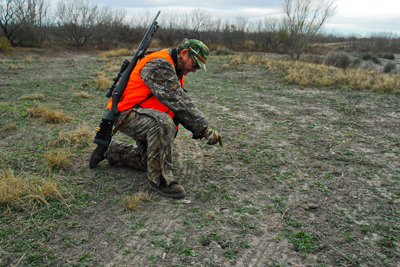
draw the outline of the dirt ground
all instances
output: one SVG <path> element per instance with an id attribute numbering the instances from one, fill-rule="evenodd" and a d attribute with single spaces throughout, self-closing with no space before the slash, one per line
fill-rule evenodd
<path id="1" fill-rule="evenodd" d="M 222 134 L 226 148 L 206 145 L 204 141 L 193 140 L 190 133 L 181 126 L 174 144 L 174 174 L 187 191 L 186 198 L 170 199 L 156 196 L 154 201 L 145 203 L 139 211 L 126 210 L 121 203 L 124 196 L 143 191 L 148 192 L 146 173 L 121 166 L 111 166 L 105 160 L 94 169 L 88 169 L 88 160 L 95 145 L 68 148 L 71 153 L 70 165 L 50 172 L 67 189 L 63 200 L 53 201 L 34 210 L 18 209 L 2 206 L 0 221 L 0 265 L 7 266 L 334 266 L 400 266 L 399 236 L 400 170 L 400 100 L 398 95 L 380 94 L 368 91 L 356 91 L 340 88 L 304 88 L 286 83 L 282 78 L 273 75 L 262 66 L 230 65 L 229 58 L 210 55 L 207 74 L 201 71 L 187 75 L 185 88 L 209 120 L 210 126 Z M 119 67 L 121 59 L 98 59 L 95 54 L 77 53 L 70 56 L 34 55 L 31 63 L 16 55 L 0 57 L 0 128 L 14 123 L 18 128 L 14 131 L 0 131 L 0 169 L 12 168 L 15 172 L 48 175 L 43 156 L 46 151 L 60 149 L 47 144 L 62 133 L 71 131 L 82 125 L 95 129 L 104 113 L 107 100 L 91 81 L 96 79 L 94 73 L 111 62 Z M 54 125 L 28 116 L 27 109 L 43 105 L 65 112 L 73 118 L 71 122 Z M 20 96 L 33 92 L 45 94 L 42 100 L 20 100 Z M 92 99 L 77 98 L 74 94 L 81 91 L 92 94 Z M 115 139 L 135 143 L 121 134 L 116 134 Z M 9 68 L 10 64 L 21 67 Z"/>

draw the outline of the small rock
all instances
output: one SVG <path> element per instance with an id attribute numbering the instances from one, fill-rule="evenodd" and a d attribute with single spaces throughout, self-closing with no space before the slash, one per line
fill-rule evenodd
<path id="1" fill-rule="evenodd" d="M 189 204 L 192 202 L 189 200 L 183 199 L 181 202 L 184 204 Z"/>
<path id="2" fill-rule="evenodd" d="M 308 208 L 311 209 L 317 209 L 319 206 L 320 205 L 314 204 L 308 204 Z"/>
<path id="3" fill-rule="evenodd" d="M 361 226 L 370 226 L 367 222 L 361 221 L 353 221 L 356 225 Z"/>
<path id="4" fill-rule="evenodd" d="M 211 241 L 212 240 L 206 239 L 204 240 L 200 243 L 204 246 L 206 246 L 210 245 Z"/>
<path id="5" fill-rule="evenodd" d="M 308 210 L 309 210 L 309 208 L 307 204 L 303 204 L 305 205 L 302 205 L 303 209 Z"/>

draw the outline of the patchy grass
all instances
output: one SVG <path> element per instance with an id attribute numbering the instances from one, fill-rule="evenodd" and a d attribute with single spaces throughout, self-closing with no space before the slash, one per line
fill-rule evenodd
<path id="1" fill-rule="evenodd" d="M 72 120 L 73 119 L 69 116 L 59 111 L 49 109 L 45 107 L 41 106 L 40 106 L 36 108 L 32 108 L 28 110 L 29 115 L 34 118 L 43 118 L 45 122 L 55 124 L 67 122 Z"/>
<path id="2" fill-rule="evenodd" d="M 230 58 L 231 65 L 236 66 L 247 62 L 250 64 L 264 66 L 269 70 L 284 76 L 286 81 L 292 84 L 298 84 L 302 86 L 319 86 L 346 85 L 353 89 L 360 90 L 358 89 L 368 90 L 372 89 L 375 91 L 387 93 L 398 93 L 400 89 L 400 73 L 394 74 L 385 74 L 377 72 L 373 70 L 357 69 L 348 69 L 344 70 L 336 67 L 298 61 L 291 61 L 273 58 L 254 56 L 248 57 L 237 55 Z"/>
<path id="3" fill-rule="evenodd" d="M 90 94 L 86 92 L 81 92 L 79 93 L 75 93 L 75 96 L 78 97 L 88 99 L 93 98 L 93 95 Z"/>
<path id="4" fill-rule="evenodd" d="M 223 135 L 225 148 L 206 145 L 205 140 L 193 140 L 190 132 L 181 127 L 173 145 L 173 175 L 185 188 L 187 195 L 181 199 L 153 198 L 148 203 L 143 196 L 152 192 L 147 185 L 147 172 L 109 163 L 105 159 L 94 169 L 88 169 L 88 161 L 95 145 L 91 143 L 97 126 L 106 113 L 107 98 L 94 84 L 85 82 L 101 76 L 108 77 L 107 67 L 120 64 L 113 58 L 100 58 L 70 53 L 66 59 L 64 54 L 27 62 L 12 55 L 0 64 L 0 77 L 7 82 L 0 87 L 1 95 L 9 95 L 0 102 L 1 127 L 14 124 L 17 129 L 11 133 L 0 131 L 0 167 L 5 175 L 2 192 L 11 199 L 0 205 L 0 266 L 125 266 L 134 263 L 139 266 L 161 265 L 166 266 L 289 266 L 295 263 L 300 266 L 394 266 L 400 261 L 399 244 L 400 155 L 399 120 L 400 101 L 396 92 L 397 75 L 387 76 L 362 70 L 340 69 L 329 66 L 293 62 L 280 59 L 275 55 L 268 56 L 210 55 L 206 73 L 198 71 L 187 76 L 186 86 L 189 95 L 208 119 L 210 126 Z M 74 119 L 61 123 L 42 123 L 49 107 Z M 45 95 L 39 106 L 33 101 L 19 99 L 34 92 Z M 374 91 L 375 85 L 384 84 L 385 79 L 393 79 L 395 90 L 388 88 Z M 119 132 L 112 138 L 135 146 L 134 140 Z M 82 88 L 93 97 L 87 98 L 75 95 Z M 7 69 L 9 64 L 20 65 L 25 71 Z M 37 119 L 27 116 L 27 110 L 36 109 Z M 353 86 L 350 79 L 338 80 L 337 76 L 356 79 Z M 361 87 L 362 79 L 372 84 Z M 290 83 L 289 74 L 295 75 Z"/>
<path id="5" fill-rule="evenodd" d="M 31 94 L 27 94 L 20 97 L 20 100 L 42 100 L 44 99 L 44 95 L 41 93 L 35 93 Z"/>
<path id="6" fill-rule="evenodd" d="M 8 207 L 22 207 L 31 209 L 39 204 L 48 204 L 48 201 L 58 198 L 62 198 L 62 196 L 58 189 L 59 187 L 58 183 L 53 179 L 47 179 L 41 178 L 20 174 L 21 175 L 15 174 L 13 170 L 10 169 L 6 170 L 2 170 L 0 174 L 0 205 Z"/>
<path id="7" fill-rule="evenodd" d="M 49 146 L 70 146 L 70 145 L 74 146 L 85 147 L 89 146 L 92 142 L 95 135 L 94 134 L 93 130 L 91 130 L 86 126 L 82 126 L 75 130 L 70 132 L 64 132 L 59 135 L 60 136 L 56 138 L 49 143 Z"/>
<path id="8" fill-rule="evenodd" d="M 130 56 L 134 54 L 132 53 L 136 53 L 135 52 L 126 48 L 119 48 L 121 49 L 107 51 L 105 52 L 101 52 L 99 55 L 100 58 L 119 57 L 124 56 Z"/>
<path id="9" fill-rule="evenodd" d="M 0 129 L 3 131 L 15 131 L 17 130 L 17 126 L 14 124 L 11 124 L 4 126 Z"/>

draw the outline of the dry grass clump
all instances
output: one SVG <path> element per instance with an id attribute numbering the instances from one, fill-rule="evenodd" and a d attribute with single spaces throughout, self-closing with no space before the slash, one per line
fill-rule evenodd
<path id="1" fill-rule="evenodd" d="M 59 145 L 68 145 L 72 144 L 76 146 L 83 147 L 88 146 L 91 144 L 94 137 L 94 131 L 90 130 L 88 127 L 84 126 L 85 127 L 80 127 L 77 129 L 73 131 L 65 133 L 61 133 L 59 137 L 49 143 L 50 146 Z"/>
<path id="2" fill-rule="evenodd" d="M 253 55 L 248 58 L 247 62 L 252 65 L 258 65 L 267 63 L 267 59 L 266 57 L 258 56 Z"/>
<path id="3" fill-rule="evenodd" d="M 90 84 L 86 81 L 85 80 L 82 84 L 82 87 L 88 87 L 89 85 Z"/>
<path id="4" fill-rule="evenodd" d="M 76 93 L 75 96 L 78 97 L 84 98 L 87 99 L 94 97 L 93 96 L 86 92 L 79 92 L 81 93 Z"/>
<path id="5" fill-rule="evenodd" d="M 61 112 L 54 110 L 52 110 L 42 106 L 38 106 L 40 107 L 29 109 L 28 111 L 31 117 L 39 117 L 43 118 L 45 122 L 50 123 L 56 124 L 65 122 L 73 120 L 72 119 L 72 118 L 65 114 Z"/>
<path id="6" fill-rule="evenodd" d="M 345 84 L 355 89 L 372 89 L 376 91 L 388 93 L 398 93 L 400 90 L 400 73 L 394 74 L 383 74 L 373 70 L 357 69 L 349 68 L 345 69 L 324 65 L 298 61 L 294 61 L 271 58 L 264 58 L 263 63 L 258 63 L 273 72 L 283 75 L 289 83 L 299 84 L 303 86 L 329 86 L 339 84 Z M 254 58 L 253 62 L 257 62 Z"/>
<path id="7" fill-rule="evenodd" d="M 12 64 L 11 63 L 8 67 L 8 69 L 12 70 L 13 68 L 14 70 L 14 65 Z"/>
<path id="8" fill-rule="evenodd" d="M 11 124 L 7 125 L 1 128 L 3 131 L 13 131 L 17 130 L 17 126 L 14 124 Z"/>
<path id="9" fill-rule="evenodd" d="M 34 94 L 29 94 L 21 96 L 19 99 L 22 100 L 40 100 L 44 99 L 44 95 L 40 93 L 32 93 Z"/>
<path id="10" fill-rule="evenodd" d="M 69 158 L 71 154 L 69 151 L 64 151 L 58 150 L 56 151 L 49 151 L 45 153 L 45 160 L 47 164 L 50 169 L 58 169 L 67 167 L 69 164 Z"/>
<path id="11" fill-rule="evenodd" d="M 222 47 L 218 46 L 215 52 L 215 55 L 225 56 L 233 54 L 234 53 L 230 50 L 224 47 Z"/>
<path id="12" fill-rule="evenodd" d="M 59 191 L 59 187 L 57 183 L 54 179 L 47 179 L 24 175 L 15 175 L 12 169 L 2 170 L 0 174 L 0 206 L 26 207 L 31 208 L 39 204 L 46 203 L 52 199 L 62 197 Z"/>
<path id="13" fill-rule="evenodd" d="M 244 64 L 246 63 L 248 58 L 246 56 L 242 55 L 232 55 L 234 56 L 230 56 L 230 64 L 234 66 L 241 65 L 239 64 Z"/>
<path id="14" fill-rule="evenodd" d="M 99 55 L 99 57 L 103 58 L 114 57 L 127 56 L 133 54 L 131 53 L 133 52 L 126 48 L 121 48 L 117 50 L 112 50 L 104 52 L 101 52 Z"/>
<path id="15" fill-rule="evenodd" d="M 142 202 L 152 202 L 154 199 L 154 195 L 150 193 L 146 192 L 139 192 L 132 195 L 126 196 L 124 197 L 122 202 L 123 206 L 127 209 L 134 210 L 138 210 L 141 208 L 142 204 Z"/>
<path id="16" fill-rule="evenodd" d="M 118 73 L 120 69 L 120 66 L 118 66 L 112 62 L 109 63 L 104 67 L 101 69 L 107 73 Z"/>
<path id="17" fill-rule="evenodd" d="M 109 79 L 108 79 L 104 76 L 98 76 L 98 77 L 94 82 L 97 86 L 99 90 L 104 91 L 108 89 L 112 83 L 113 82 Z"/>
<path id="18" fill-rule="evenodd" d="M 104 73 L 99 71 L 95 72 L 94 71 L 94 75 L 97 77 L 104 76 Z"/>
<path id="19" fill-rule="evenodd" d="M 28 62 L 32 62 L 32 55 L 29 55 L 25 57 L 25 61 Z"/>

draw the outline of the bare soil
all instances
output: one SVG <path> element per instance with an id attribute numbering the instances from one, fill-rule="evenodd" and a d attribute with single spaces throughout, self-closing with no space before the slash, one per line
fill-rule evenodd
<path id="1" fill-rule="evenodd" d="M 354 91 L 341 88 L 305 88 L 290 84 L 259 66 L 247 65 L 220 67 L 230 61 L 228 57 L 211 56 L 207 71 L 188 75 L 185 88 L 209 120 L 211 126 L 223 135 L 225 148 L 206 145 L 204 141 L 190 139 L 192 134 L 181 127 L 174 145 L 174 174 L 187 191 L 187 197 L 180 199 L 155 198 L 154 202 L 144 203 L 140 211 L 131 211 L 124 208 L 121 201 L 124 196 L 148 190 L 145 172 L 101 162 L 95 170 L 88 169 L 88 160 L 95 145 L 83 147 L 69 146 L 72 155 L 70 165 L 50 172 L 65 188 L 64 201 L 58 200 L 31 210 L 2 206 L 0 221 L 0 265 L 9 266 L 399 266 L 400 140 L 400 100 L 398 95 L 380 94 L 368 91 Z M 90 54 L 77 54 L 71 57 L 35 56 L 31 63 L 18 56 L 3 56 L 0 60 L 0 128 L 13 123 L 17 125 L 17 131 L 0 131 L 0 168 L 13 168 L 18 173 L 50 175 L 42 157 L 46 151 L 59 149 L 46 144 L 64 132 L 72 131 L 83 124 L 95 129 L 105 114 L 106 97 L 90 82 L 95 78 L 94 73 L 110 61 L 119 66 L 122 59 L 101 60 Z M 69 124 L 53 125 L 27 116 L 29 107 L 43 105 L 65 112 L 74 118 Z M 44 100 L 19 100 L 19 96 L 37 91 L 45 95 Z M 82 91 L 95 96 L 89 99 L 78 98 L 73 94 Z M 115 139 L 135 143 L 121 134 L 116 134 Z M 24 68 L 9 69 L 10 64 L 19 65 Z"/>

